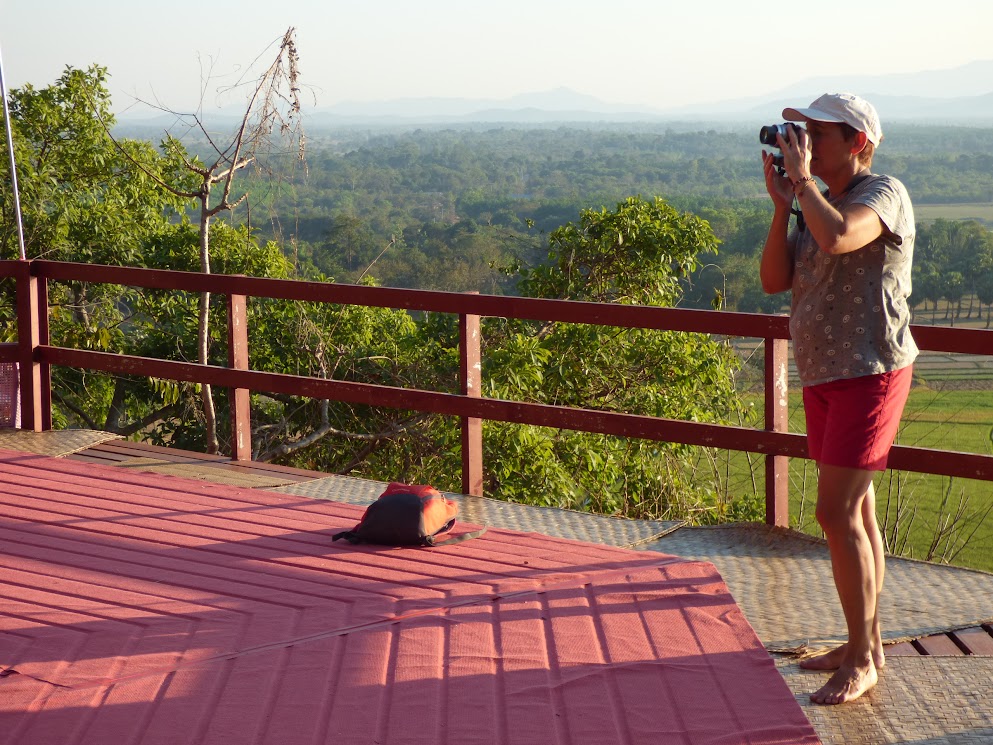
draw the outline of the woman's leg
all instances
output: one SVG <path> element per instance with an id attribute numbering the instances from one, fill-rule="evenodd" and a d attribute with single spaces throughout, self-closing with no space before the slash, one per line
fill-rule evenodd
<path id="1" fill-rule="evenodd" d="M 862 502 L 862 521 L 872 546 L 875 569 L 876 601 L 871 642 L 872 657 L 877 671 L 884 666 L 885 660 L 879 615 L 879 596 L 882 592 L 885 572 L 885 545 L 876 519 L 874 486 L 871 481 Z M 801 668 L 811 670 L 836 670 L 845 658 L 848 647 L 847 643 L 825 653 L 804 659 L 800 663 Z"/>
<path id="2" fill-rule="evenodd" d="M 882 592 L 885 574 L 885 544 L 877 523 L 874 487 L 871 480 L 862 506 L 863 524 L 872 546 L 875 569 L 876 602 L 873 615 L 872 646 L 873 661 L 878 671 L 885 663 L 879 613 L 879 598 Z"/>
<path id="3" fill-rule="evenodd" d="M 824 704 L 840 704 L 858 697 L 877 683 L 877 673 L 872 654 L 873 634 L 877 611 L 877 587 L 874 539 L 870 537 L 862 515 L 875 471 L 819 464 L 817 518 L 827 538 L 835 582 L 848 628 L 849 638 L 836 672 L 822 688 L 810 697 L 813 702 Z"/>

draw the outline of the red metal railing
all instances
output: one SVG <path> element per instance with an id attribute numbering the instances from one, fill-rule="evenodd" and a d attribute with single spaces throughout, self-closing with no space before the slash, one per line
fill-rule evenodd
<path id="1" fill-rule="evenodd" d="M 51 428 L 50 366 L 59 365 L 118 374 L 154 377 L 232 388 L 233 458 L 247 461 L 251 453 L 248 393 L 253 390 L 436 413 L 461 418 L 463 437 L 463 492 L 482 494 L 482 420 L 495 420 L 758 453 L 766 456 L 766 520 L 771 524 L 788 525 L 788 457 L 807 458 L 804 435 L 787 432 L 788 394 L 788 318 L 781 316 L 383 288 L 32 260 L 0 262 L 0 277 L 14 277 L 17 283 L 18 344 L 0 345 L 0 362 L 20 362 L 21 427 L 38 431 Z M 677 331 L 758 338 L 765 341 L 765 426 L 763 430 L 486 398 L 480 395 L 480 318 L 484 316 Z M 248 368 L 246 307 L 249 296 L 457 314 L 460 320 L 460 386 L 457 394 L 256 371 Z M 221 367 L 52 346 L 48 332 L 47 282 L 76 281 L 226 295 L 229 314 L 229 367 Z M 993 481 L 993 457 L 916 447 L 895 446 L 889 464 L 894 469 Z M 993 331 L 914 325 L 913 334 L 922 350 L 993 355 Z"/>

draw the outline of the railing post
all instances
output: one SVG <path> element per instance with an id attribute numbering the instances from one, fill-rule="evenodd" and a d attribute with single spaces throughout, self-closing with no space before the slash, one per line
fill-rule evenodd
<path id="1" fill-rule="evenodd" d="M 48 292 L 48 279 L 36 279 L 39 337 L 39 343 L 43 345 L 50 345 L 50 326 Z M 52 391 L 51 368 L 50 364 L 46 362 L 40 362 L 42 430 L 52 430 Z"/>
<path id="2" fill-rule="evenodd" d="M 230 368 L 238 370 L 249 370 L 247 318 L 247 296 L 232 294 L 228 296 L 228 360 Z M 250 461 L 252 456 L 250 399 L 250 390 L 243 388 L 230 388 L 229 392 L 231 415 L 231 435 L 232 441 L 231 454 L 234 461 Z"/>
<path id="3" fill-rule="evenodd" d="M 19 259 L 17 271 L 17 309 L 20 387 L 21 428 L 40 432 L 51 427 L 51 389 L 48 379 L 48 366 L 37 361 L 37 349 L 40 344 L 48 341 L 48 323 L 47 288 L 42 288 L 37 277 L 33 275 L 33 262 Z"/>
<path id="4" fill-rule="evenodd" d="M 480 397 L 481 391 L 480 315 L 459 314 L 460 342 L 460 393 L 465 396 Z M 472 417 L 461 417 L 462 461 L 462 493 L 470 495 L 483 496 L 483 486 L 482 419 Z"/>
<path id="5" fill-rule="evenodd" d="M 765 430 L 776 432 L 787 432 L 789 411 L 788 388 L 788 343 L 787 339 L 765 338 Z M 788 457 L 770 454 L 765 457 L 766 524 L 784 527 L 789 527 L 788 472 Z"/>

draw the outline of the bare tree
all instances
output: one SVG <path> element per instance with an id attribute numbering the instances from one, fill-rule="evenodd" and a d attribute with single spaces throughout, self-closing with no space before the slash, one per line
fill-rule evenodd
<path id="1" fill-rule="evenodd" d="M 230 212 L 248 198 L 247 190 L 235 197 L 235 176 L 251 164 L 260 172 L 272 173 L 265 157 L 270 153 L 275 137 L 291 143 L 296 158 L 302 162 L 306 151 L 301 119 L 300 77 L 294 27 L 290 27 L 281 38 L 275 58 L 261 75 L 246 82 L 247 74 L 229 90 L 247 88 L 247 103 L 239 125 L 226 143 L 207 129 L 202 112 L 202 103 L 197 113 L 183 114 L 159 105 L 152 106 L 175 116 L 203 138 L 212 154 L 205 162 L 188 156 L 179 140 L 168 134 L 164 147 L 180 158 L 189 177 L 185 188 L 169 182 L 135 163 L 162 187 L 178 197 L 198 202 L 199 250 L 200 268 L 203 273 L 210 274 L 210 224 L 212 219 L 223 212 Z M 210 384 L 202 384 L 201 394 L 208 453 L 219 451 L 215 405 Z M 198 313 L 198 364 L 207 364 L 209 359 L 209 314 L 210 292 L 200 295 Z"/>

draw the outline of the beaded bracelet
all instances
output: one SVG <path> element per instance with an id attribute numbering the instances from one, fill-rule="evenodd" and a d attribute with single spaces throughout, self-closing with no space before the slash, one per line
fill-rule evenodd
<path id="1" fill-rule="evenodd" d="M 805 189 L 807 184 L 814 181 L 813 177 L 808 176 L 797 180 L 792 185 L 794 195 L 798 198 L 801 196 Z M 799 186 L 799 192 L 797 190 Z"/>

